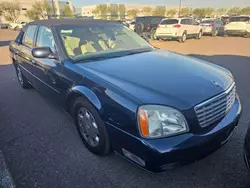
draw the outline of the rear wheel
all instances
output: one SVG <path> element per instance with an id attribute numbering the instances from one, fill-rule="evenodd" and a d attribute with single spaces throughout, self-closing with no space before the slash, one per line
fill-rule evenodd
<path id="1" fill-rule="evenodd" d="M 74 107 L 73 106 L 74 111 L 74 113 L 73 111 L 76 127 L 77 125 L 78 132 L 83 141 L 83 142 L 88 149 L 93 153 L 100 155 L 104 155 L 109 153 L 111 149 L 109 138 L 106 129 L 105 125 L 95 108 L 84 98 L 80 97 L 75 100 Z"/>
<path id="2" fill-rule="evenodd" d="M 217 28 L 216 30 L 212 32 L 212 36 L 215 37 L 217 36 L 219 32 L 218 32 Z"/>
<path id="3" fill-rule="evenodd" d="M 198 38 L 198 40 L 202 38 L 202 31 L 199 31 L 199 32 L 196 37 L 197 40 Z"/>
<path id="4" fill-rule="evenodd" d="M 26 77 L 24 77 L 19 66 L 17 64 L 16 69 L 17 77 L 19 82 L 22 87 L 26 89 L 26 88 L 30 88 L 31 86 L 28 81 Z"/>
<path id="5" fill-rule="evenodd" d="M 154 30 L 151 32 L 150 39 L 155 40 L 157 40 L 158 39 L 156 35 L 156 30 Z"/>
<path id="6" fill-rule="evenodd" d="M 186 41 L 187 37 L 187 35 L 185 31 L 180 39 L 179 37 L 179 42 L 182 43 L 184 43 Z"/>

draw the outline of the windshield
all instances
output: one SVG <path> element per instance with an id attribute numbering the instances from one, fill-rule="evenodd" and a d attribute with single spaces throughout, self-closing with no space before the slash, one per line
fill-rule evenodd
<path id="1" fill-rule="evenodd" d="M 110 58 L 125 55 L 133 54 L 137 52 L 139 53 L 153 50 L 154 49 L 149 43 L 139 36 L 134 32 L 120 24 L 92 24 L 88 25 L 64 25 L 57 28 L 57 31 L 61 37 L 65 50 L 69 57 L 74 60 L 92 59 L 93 58 L 95 59 L 99 57 L 102 58 Z"/>
<path id="2" fill-rule="evenodd" d="M 248 22 L 250 19 L 249 17 L 232 17 L 230 20 L 230 22 Z"/>
<path id="3" fill-rule="evenodd" d="M 164 20 L 159 24 L 162 25 L 167 25 L 174 24 L 178 24 L 179 20 L 175 19 L 166 19 L 168 20 Z"/>

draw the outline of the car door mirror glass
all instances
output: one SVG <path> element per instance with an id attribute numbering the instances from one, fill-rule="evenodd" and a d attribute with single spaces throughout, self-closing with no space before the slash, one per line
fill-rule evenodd
<path id="1" fill-rule="evenodd" d="M 57 55 L 53 53 L 51 49 L 49 48 L 51 47 L 36 47 L 38 48 L 34 48 L 33 47 L 32 52 L 33 57 L 38 58 L 44 58 L 53 59 L 57 59 Z"/>

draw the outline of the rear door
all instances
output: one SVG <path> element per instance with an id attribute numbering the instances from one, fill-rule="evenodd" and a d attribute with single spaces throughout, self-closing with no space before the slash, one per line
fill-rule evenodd
<path id="1" fill-rule="evenodd" d="M 157 30 L 157 34 L 171 34 L 176 32 L 176 29 L 178 29 L 178 26 L 177 26 L 179 22 L 179 20 L 177 19 L 164 19 L 158 26 Z"/>
<path id="2" fill-rule="evenodd" d="M 59 60 L 54 59 L 42 58 L 36 58 L 32 57 L 32 61 L 34 62 L 35 69 L 34 67 L 34 72 L 37 82 L 37 89 L 38 89 L 44 94 L 54 100 L 56 100 L 61 101 L 60 90 L 60 86 L 61 82 L 60 78 L 62 67 L 62 66 Z M 57 52 L 54 37 L 50 28 L 42 26 L 40 26 L 37 33 L 37 38 L 36 40 L 35 47 L 50 47 L 51 51 L 55 54 L 57 54 Z"/>
<path id="3" fill-rule="evenodd" d="M 183 32 L 186 31 L 189 36 L 193 34 L 194 30 L 193 32 L 192 21 L 191 19 L 182 19 L 180 23 L 181 23 L 182 26 L 181 26 L 183 30 Z"/>
<path id="4" fill-rule="evenodd" d="M 19 49 L 16 53 L 15 55 L 18 62 L 21 68 L 24 75 L 28 80 L 34 84 L 34 80 L 33 73 L 34 69 L 33 68 L 32 58 L 32 54 L 31 52 L 34 45 L 35 35 L 38 27 L 36 26 L 38 25 L 30 25 L 26 30 L 23 37 L 22 41 L 18 48 Z"/>

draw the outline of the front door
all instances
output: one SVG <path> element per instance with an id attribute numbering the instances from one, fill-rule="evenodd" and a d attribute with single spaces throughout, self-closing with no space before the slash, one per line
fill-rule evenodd
<path id="1" fill-rule="evenodd" d="M 55 59 L 43 58 L 38 58 L 32 57 L 32 61 L 35 68 L 34 70 L 34 74 L 36 78 L 36 86 L 39 91 L 56 102 L 61 102 L 62 100 L 61 92 L 60 87 L 61 80 L 60 78 L 62 67 L 62 66 L 59 60 Z M 51 29 L 43 26 L 40 26 L 37 33 L 37 39 L 35 45 L 35 47 L 50 47 L 51 51 L 56 54 L 57 54 L 55 42 Z"/>
<path id="2" fill-rule="evenodd" d="M 27 79 L 33 84 L 34 80 L 33 73 L 33 65 L 31 61 L 32 57 L 31 51 L 33 47 L 35 38 L 35 34 L 37 29 L 37 26 L 35 25 L 30 25 L 26 30 L 23 37 L 21 44 L 19 44 L 18 49 L 14 55 L 16 56 L 14 57 L 18 62 L 19 65 L 22 70 L 22 72 Z"/>

